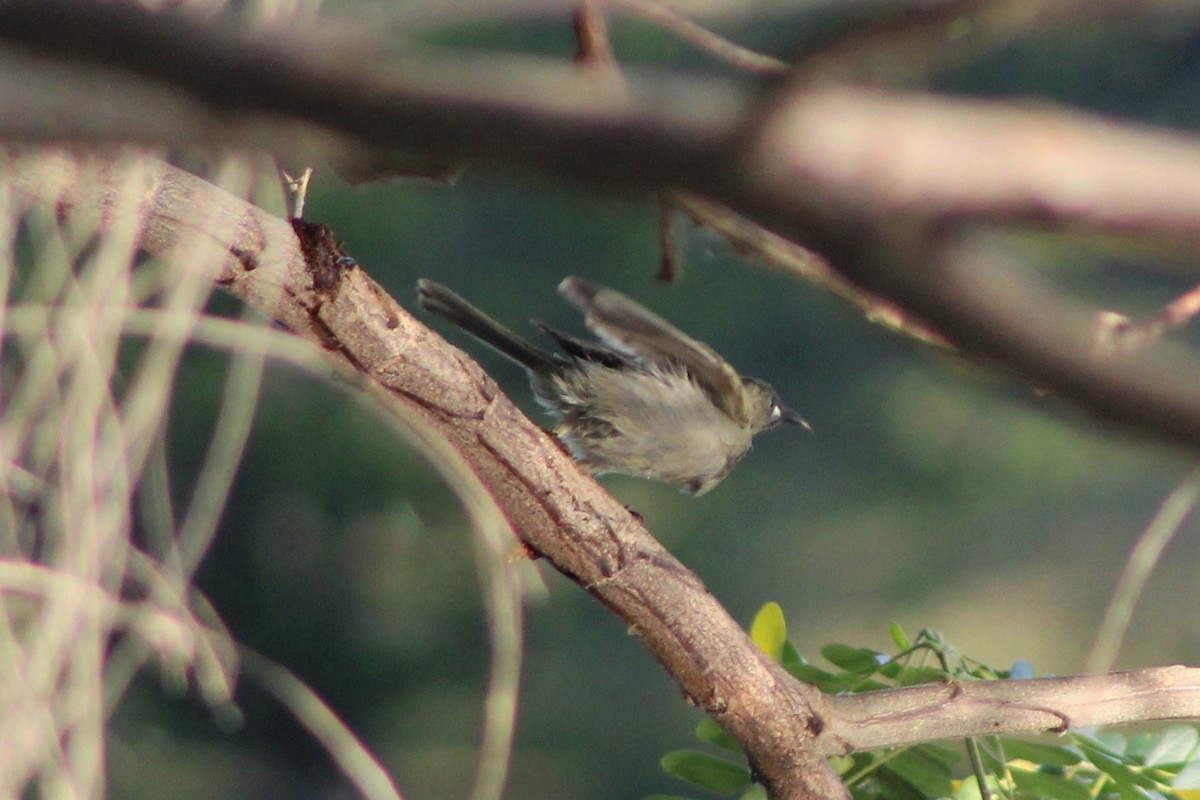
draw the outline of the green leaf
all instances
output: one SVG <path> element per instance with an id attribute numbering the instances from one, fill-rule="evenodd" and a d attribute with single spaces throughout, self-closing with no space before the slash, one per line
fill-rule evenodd
<path id="1" fill-rule="evenodd" d="M 1161 733 L 1144 732 L 1131 737 L 1127 743 L 1124 752 L 1124 756 L 1128 759 L 1130 758 L 1137 759 L 1138 763 L 1144 763 L 1145 756 L 1154 748 L 1160 739 Z"/>
<path id="2" fill-rule="evenodd" d="M 958 788 L 953 795 L 954 800 L 981 800 L 982 795 L 975 775 L 969 775 L 961 781 Z M 995 790 L 994 781 L 989 776 L 986 782 L 989 788 Z"/>
<path id="3" fill-rule="evenodd" d="M 912 650 L 912 643 L 898 623 L 893 622 L 889 624 L 889 634 L 899 650 L 904 651 Z"/>
<path id="4" fill-rule="evenodd" d="M 980 739 L 975 739 L 978 746 L 981 759 L 986 771 L 996 774 L 1002 774 L 1007 766 L 1007 754 L 1002 750 L 998 751 L 994 746 L 995 742 L 986 738 Z M 1005 757 L 1000 757 L 1002 753 Z"/>
<path id="5" fill-rule="evenodd" d="M 801 681 L 815 685 L 825 693 L 834 693 L 844 690 L 845 686 L 842 678 L 806 662 L 802 661 L 794 663 L 785 663 L 784 667 L 792 676 Z"/>
<path id="6" fill-rule="evenodd" d="M 894 659 L 881 663 L 878 669 L 878 673 L 894 681 L 902 672 L 905 667 Z"/>
<path id="7" fill-rule="evenodd" d="M 645 797 L 643 800 L 695 800 L 692 798 L 676 795 L 654 794 Z"/>
<path id="8" fill-rule="evenodd" d="M 1062 776 L 1010 766 L 1009 771 L 1013 778 L 1017 787 L 1021 791 L 1040 798 L 1050 798 L 1054 800 L 1091 800 L 1091 791 L 1085 784 Z"/>
<path id="9" fill-rule="evenodd" d="M 1112 778 L 1122 796 L 1131 795 L 1136 796 L 1137 792 L 1134 787 L 1155 789 L 1159 786 L 1154 780 L 1134 770 L 1119 756 L 1094 743 L 1082 740 L 1079 745 L 1084 756 L 1097 768 Z"/>
<path id="10" fill-rule="evenodd" d="M 790 670 L 792 664 L 806 664 L 806 660 L 802 657 L 790 641 L 785 641 L 782 650 L 780 661 L 784 668 Z"/>
<path id="11" fill-rule="evenodd" d="M 854 771 L 857 763 L 855 759 L 851 756 L 831 756 L 828 760 L 829 765 L 841 776 L 844 777 Z"/>
<path id="12" fill-rule="evenodd" d="M 726 730 L 713 720 L 705 717 L 696 727 L 696 735 L 700 740 L 740 755 L 744 754 L 742 747 Z"/>
<path id="13" fill-rule="evenodd" d="M 756 783 L 752 783 L 740 797 L 739 800 L 769 800 L 765 787 Z"/>
<path id="14" fill-rule="evenodd" d="M 1174 778 L 1171 783 L 1174 789 L 1184 791 L 1195 791 L 1200 790 L 1200 761 L 1193 761 L 1183 768 Z"/>
<path id="15" fill-rule="evenodd" d="M 661 759 L 661 766 L 667 773 L 713 792 L 724 795 L 731 795 L 745 788 L 752 781 L 749 769 L 705 753 L 694 751 L 681 750 L 669 753 Z"/>
<path id="16" fill-rule="evenodd" d="M 1128 746 L 1128 742 L 1125 736 L 1115 731 L 1107 730 L 1102 730 L 1096 734 L 1094 740 L 1096 745 L 1109 751 L 1110 755 L 1119 756 L 1124 754 Z"/>
<path id="17" fill-rule="evenodd" d="M 950 768 L 936 753 L 921 747 L 913 747 L 905 750 L 895 757 L 888 760 L 881 769 L 895 774 L 926 797 L 944 797 L 950 795 L 953 789 Z"/>
<path id="18" fill-rule="evenodd" d="M 1183 725 L 1174 725 L 1162 732 L 1153 748 L 1146 753 L 1144 763 L 1148 766 L 1157 766 L 1167 764 L 1180 764 L 1193 760 L 1200 738 L 1200 733 L 1194 727 Z"/>
<path id="19" fill-rule="evenodd" d="M 939 667 L 922 666 L 918 667 L 912 666 L 904 666 L 894 677 L 894 681 L 897 687 L 903 687 L 929 683 L 946 682 L 946 673 Z"/>
<path id="20" fill-rule="evenodd" d="M 886 656 L 868 648 L 857 648 L 847 645 L 834 643 L 827 645 L 821 649 L 822 656 L 836 666 L 846 671 L 862 675 L 874 673 L 890 659 Z"/>
<path id="21" fill-rule="evenodd" d="M 750 628 L 750 636 L 759 649 L 774 661 L 779 662 L 783 654 L 783 648 L 786 641 L 786 624 L 783 612 L 779 604 L 775 602 L 767 602 L 756 614 Z"/>
<path id="22" fill-rule="evenodd" d="M 874 691 L 892 688 L 887 684 L 881 681 L 862 676 L 856 676 L 848 674 L 842 677 L 842 682 L 844 686 L 843 691 L 850 693 L 858 693 Z"/>
<path id="23" fill-rule="evenodd" d="M 867 679 L 860 674 L 843 672 L 833 673 L 812 665 L 794 651 L 790 643 L 785 645 L 782 665 L 791 675 L 799 680 L 812 684 L 826 693 L 853 693 L 881 689 L 890 687 L 879 681 Z"/>
<path id="24" fill-rule="evenodd" d="M 1168 795 L 1161 791 L 1153 790 L 1141 790 L 1139 800 L 1172 800 Z"/>
<path id="25" fill-rule="evenodd" d="M 882 790 L 878 795 L 891 800 L 927 800 L 928 796 L 897 773 L 884 767 L 877 770 L 876 777 Z"/>
<path id="26" fill-rule="evenodd" d="M 960 749 L 948 747 L 934 743 L 923 743 L 925 744 L 915 745 L 913 749 L 917 749 L 924 755 L 944 764 L 948 769 L 962 760 L 964 756 Z"/>
<path id="27" fill-rule="evenodd" d="M 1058 745 L 1019 739 L 1004 738 L 1001 743 L 1008 759 L 1025 760 L 1039 765 L 1054 766 L 1070 766 L 1080 763 L 1083 759 L 1079 752 L 1071 748 Z"/>

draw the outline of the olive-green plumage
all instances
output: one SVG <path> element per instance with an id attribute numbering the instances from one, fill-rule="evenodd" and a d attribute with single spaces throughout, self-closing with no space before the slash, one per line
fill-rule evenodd
<path id="1" fill-rule="evenodd" d="M 576 459 L 594 474 L 617 472 L 680 485 L 687 491 L 700 495 L 716 486 L 749 449 L 753 435 L 785 421 L 809 427 L 800 416 L 783 407 L 773 388 L 760 380 L 742 377 L 708 346 L 693 339 L 624 295 L 577 277 L 568 277 L 559 284 L 559 292 L 585 315 L 586 325 L 602 340 L 598 343 L 585 342 L 535 322 L 563 350 L 561 354 L 542 349 L 506 328 L 445 287 L 426 279 L 417 282 L 421 307 L 452 322 L 526 368 L 537 400 L 559 419 L 553 431 L 566 444 Z"/>

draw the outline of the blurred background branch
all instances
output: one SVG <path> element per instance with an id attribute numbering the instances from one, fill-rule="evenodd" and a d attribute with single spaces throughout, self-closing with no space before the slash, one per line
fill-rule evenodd
<path id="1" fill-rule="evenodd" d="M 975 236 L 966 249 L 956 244 L 966 223 L 1088 226 L 1127 235 L 1191 238 L 1200 215 L 1200 140 L 1053 109 L 898 95 L 853 88 L 785 88 L 759 103 L 746 91 L 710 79 L 630 77 L 618 85 L 562 64 L 493 58 L 409 61 L 393 68 L 335 59 L 327 44 L 250 37 L 179 14 L 149 14 L 130 6 L 56 0 L 0 8 L 0 38 L 72 61 L 87 60 L 171 84 L 193 101 L 228 114 L 275 115 L 317 125 L 366 142 L 418 151 L 439 160 L 499 160 L 605 186 L 688 189 L 710 197 L 825 256 L 847 281 L 910 314 L 968 353 L 1007 365 L 1039 387 L 1084 405 L 1098 415 L 1192 447 L 1200 443 L 1200 374 L 1193 359 L 1172 359 L 1170 366 L 1091 358 L 1091 327 L 1065 298 L 1030 279 L 1025 268 Z M 106 36 L 53 37 L 55 14 L 78 14 Z"/>

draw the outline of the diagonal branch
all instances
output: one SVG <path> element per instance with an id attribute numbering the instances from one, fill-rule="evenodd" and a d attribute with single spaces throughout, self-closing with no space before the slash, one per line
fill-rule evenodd
<path id="1" fill-rule="evenodd" d="M 1130 353 L 1154 343 L 1169 331 L 1190 321 L 1200 314 L 1200 286 L 1195 286 L 1171 300 L 1151 315 L 1136 321 L 1121 313 L 1112 311 L 1098 311 L 1094 318 L 1095 349 L 1098 354 L 1111 356 Z"/>
<path id="2" fill-rule="evenodd" d="M 605 0 L 606 5 L 657 24 L 714 57 L 744 72 L 768 75 L 777 75 L 785 72 L 789 65 L 782 60 L 748 49 L 718 35 L 691 20 L 667 4 L 653 0 Z"/>
<path id="3" fill-rule="evenodd" d="M 817 284 L 856 308 L 868 319 L 920 340 L 943 347 L 951 347 L 946 338 L 894 303 L 862 291 L 813 251 L 744 218 L 717 203 L 696 195 L 675 193 L 669 196 L 671 202 L 694 221 L 722 235 L 736 250 L 765 264 L 782 270 L 800 279 Z"/>

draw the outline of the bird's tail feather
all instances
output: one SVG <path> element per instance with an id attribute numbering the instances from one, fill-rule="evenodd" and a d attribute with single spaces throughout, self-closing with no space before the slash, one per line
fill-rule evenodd
<path id="1" fill-rule="evenodd" d="M 441 317 L 461 328 L 509 358 L 536 373 L 541 374 L 557 370 L 561 365 L 552 354 L 538 347 L 499 323 L 445 286 L 425 278 L 417 282 L 419 304 L 424 310 Z"/>

